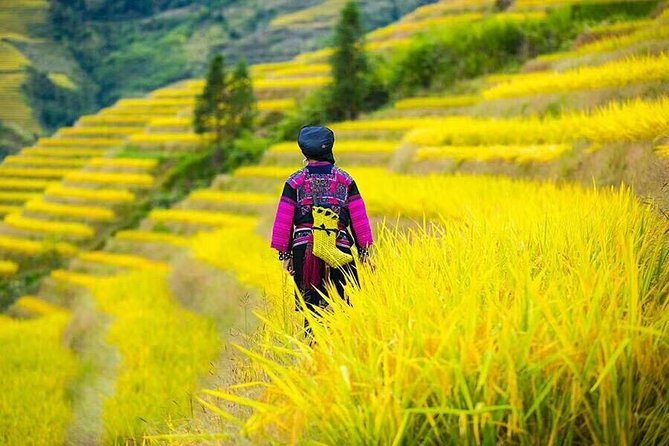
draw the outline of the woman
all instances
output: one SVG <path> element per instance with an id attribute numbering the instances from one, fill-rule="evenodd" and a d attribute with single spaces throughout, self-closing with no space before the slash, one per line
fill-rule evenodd
<path id="1" fill-rule="evenodd" d="M 309 126 L 301 128 L 298 138 L 298 144 L 305 158 L 306 166 L 289 177 L 284 187 L 277 211 L 273 229 L 271 247 L 277 249 L 284 268 L 292 275 L 308 309 L 314 311 L 315 307 L 326 307 L 321 293 L 326 294 L 326 285 L 329 281 L 335 286 L 340 296 L 344 298 L 344 285 L 349 277 L 357 283 L 358 278 L 351 248 L 355 242 L 361 262 L 366 260 L 373 238 L 364 202 L 352 177 L 336 165 L 332 151 L 335 139 L 333 131 L 326 127 Z"/>

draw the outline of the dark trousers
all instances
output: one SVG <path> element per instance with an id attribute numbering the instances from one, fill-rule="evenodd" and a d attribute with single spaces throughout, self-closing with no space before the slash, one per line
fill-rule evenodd
<path id="1" fill-rule="evenodd" d="M 306 287 L 303 283 L 303 271 L 307 246 L 308 245 L 304 244 L 293 248 L 292 252 L 293 256 L 294 279 L 298 289 L 302 294 L 308 309 L 313 312 L 315 307 L 325 307 L 321 293 L 327 295 L 326 285 L 328 281 L 334 285 L 340 297 L 347 300 L 344 291 L 344 286 L 347 282 L 347 278 L 350 278 L 355 284 L 359 285 L 358 275 L 356 265 L 354 261 L 340 268 L 333 268 L 326 266 L 323 261 L 321 275 L 322 279 L 320 284 L 316 286 Z M 347 254 L 351 254 L 351 248 L 338 248 Z"/>

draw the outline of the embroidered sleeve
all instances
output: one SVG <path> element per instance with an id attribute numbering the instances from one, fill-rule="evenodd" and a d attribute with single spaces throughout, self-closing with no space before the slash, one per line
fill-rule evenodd
<path id="1" fill-rule="evenodd" d="M 294 214 L 296 207 L 296 190 L 287 183 L 286 183 L 278 206 L 272 232 L 271 247 L 281 252 L 289 252 L 292 235 Z"/>
<path id="2" fill-rule="evenodd" d="M 349 187 L 348 205 L 351 221 L 351 227 L 357 248 L 366 248 L 373 244 L 373 237 L 370 222 L 367 213 L 366 207 L 355 182 L 353 181 Z"/>

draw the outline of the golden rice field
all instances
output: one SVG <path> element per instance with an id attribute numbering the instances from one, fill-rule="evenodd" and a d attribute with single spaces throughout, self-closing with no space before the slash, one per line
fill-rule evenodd
<path id="1" fill-rule="evenodd" d="M 98 188 L 94 189 L 81 188 L 65 186 L 61 184 L 57 184 L 46 189 L 45 195 L 50 197 L 65 198 L 87 201 L 118 203 L 132 203 L 136 198 L 134 193 L 126 189 L 102 189 Z"/>
<path id="2" fill-rule="evenodd" d="M 102 251 L 92 251 L 82 253 L 76 258 L 83 261 L 102 264 L 124 268 L 133 269 L 143 269 L 166 270 L 169 268 L 167 264 L 150 260 L 140 256 L 125 254 L 110 253 Z"/>
<path id="3" fill-rule="evenodd" d="M 24 101 L 23 94 L 21 89 L 26 77 L 25 73 L 21 72 L 14 72 L 10 73 L 4 73 L 0 74 L 0 100 L 7 106 L 0 108 L 0 118 L 5 122 L 13 123 L 31 131 L 38 131 L 38 126 L 32 114 L 32 109 Z"/>
<path id="4" fill-rule="evenodd" d="M 658 56 L 648 56 L 634 57 L 593 67 L 587 66 L 563 72 L 548 72 L 521 74 L 515 76 L 505 82 L 499 83 L 484 90 L 482 94 L 485 99 L 492 99 L 577 90 L 589 90 L 614 87 L 622 87 L 631 84 L 669 79 L 669 55 L 663 53 Z"/>
<path id="5" fill-rule="evenodd" d="M 337 153 L 343 153 L 382 152 L 394 152 L 397 148 L 398 142 L 377 140 L 344 140 L 335 142 Z M 292 142 L 285 142 L 283 143 L 275 144 L 269 148 L 269 153 L 289 153 L 296 154 L 298 150 L 296 143 Z"/>
<path id="6" fill-rule="evenodd" d="M 665 20 L 661 18 L 650 26 L 642 27 L 636 31 L 626 35 L 614 36 L 599 40 L 586 44 L 582 45 L 575 49 L 568 51 L 543 55 L 538 58 L 539 61 L 548 62 L 593 54 L 609 52 L 641 43 L 666 40 L 669 35 L 669 24 Z"/>
<path id="7" fill-rule="evenodd" d="M 492 8 L 494 2 L 490 0 L 441 0 L 435 3 L 419 7 L 414 11 L 405 16 L 405 21 L 416 20 L 420 20 L 429 17 L 440 16 L 444 14 L 449 14 L 458 11 L 481 10 Z"/>
<path id="8" fill-rule="evenodd" d="M 29 439 L 34 439 L 34 444 L 63 444 L 72 416 L 72 403 L 68 390 L 81 372 L 82 368 L 73 351 L 63 344 L 63 335 L 70 321 L 70 316 L 67 312 L 56 311 L 33 319 L 17 320 L 0 316 L 0 341 L 3 346 L 3 353 L 0 357 L 0 370 L 3 370 L 3 379 L 0 385 L 0 413 L 13 415 L 0 417 L 0 431 L 4 442 L 19 444 L 16 439 L 29 443 Z"/>
<path id="9" fill-rule="evenodd" d="M 102 156 L 107 152 L 107 148 L 82 148 L 72 149 L 56 147 L 51 148 L 43 147 L 33 147 L 22 149 L 21 155 L 31 156 L 52 157 L 69 157 L 76 158 L 83 157 L 81 158 L 89 157 Z"/>
<path id="10" fill-rule="evenodd" d="M 34 213 L 45 214 L 54 216 L 71 217 L 87 220 L 108 222 L 113 220 L 117 217 L 114 212 L 107 208 L 99 206 L 73 205 L 68 205 L 43 201 L 39 199 L 29 201 L 24 205 L 24 209 Z"/>
<path id="11" fill-rule="evenodd" d="M 395 23 L 371 32 L 365 37 L 371 41 L 388 39 L 400 36 L 409 35 L 418 32 L 426 32 L 433 28 L 468 22 L 473 22 L 482 19 L 484 16 L 480 13 L 465 13 L 467 14 L 451 15 L 435 18 L 429 18 L 418 21 L 411 21 Z"/>
<path id="12" fill-rule="evenodd" d="M 69 173 L 65 176 L 64 180 L 68 185 L 74 183 L 112 185 L 118 185 L 132 187 L 150 187 L 154 184 L 155 178 L 149 174 L 143 173 L 122 173 L 100 172 L 78 171 L 74 171 Z"/>
<path id="13" fill-rule="evenodd" d="M 14 237 L 0 235 L 0 251 L 4 253 L 18 253 L 24 255 L 37 255 L 51 251 L 55 251 L 64 255 L 72 255 L 78 251 L 76 247 L 70 244 L 62 242 L 53 243 L 47 242 L 40 242 Z"/>
<path id="14" fill-rule="evenodd" d="M 17 49 L 9 43 L 4 42 L 0 42 L 0 71 L 19 71 L 30 63 L 26 57 Z"/>
<path id="15" fill-rule="evenodd" d="M 665 82 L 668 67 L 665 53 L 641 55 L 590 64 L 579 59 L 578 68 L 489 75 L 462 89 L 400 100 L 391 105 L 392 118 L 371 117 L 331 124 L 336 133 L 335 155 L 372 155 L 364 166 L 343 166 L 355 179 L 373 219 L 376 239 L 370 263 L 359 265 L 362 287 L 347 287 L 350 306 L 335 298 L 319 317 L 307 314 L 316 342 L 303 336 L 304 313 L 296 312 L 291 278 L 283 272 L 267 239 L 283 182 L 299 167 L 300 154 L 295 141 L 272 143 L 262 164 L 245 166 L 203 188 L 191 189 L 173 207 L 146 209 L 146 198 L 157 191 L 170 162 L 160 164 L 154 155 L 177 148 L 200 150 L 207 138 L 191 133 L 190 111 L 204 81 L 195 78 L 156 90 L 144 98 L 128 98 L 3 160 L 0 173 L 0 286 L 30 274 L 35 258 L 58 258 L 37 288 L 18 299 L 0 319 L 0 444 L 313 444 L 654 445 L 666 443 L 669 414 L 669 321 L 666 298 L 669 293 L 669 224 L 656 203 L 627 186 L 603 187 L 595 177 L 587 185 L 465 174 L 409 174 L 413 165 L 449 169 L 462 161 L 530 167 L 577 157 L 584 164 L 615 146 L 643 145 L 653 164 L 669 157 L 669 103 L 662 85 L 652 94 L 579 111 L 567 109 L 545 116 L 480 117 L 472 114 L 499 99 L 525 101 L 542 94 L 596 94 L 596 89 Z M 298 106 L 303 91 L 330 83 L 327 48 L 286 61 L 252 66 L 255 88 L 278 91 L 257 103 L 260 111 L 288 112 Z M 395 24 L 369 34 L 368 48 L 397 48 L 425 29 L 473 22 L 491 12 L 493 1 L 443 0 L 419 8 Z M 609 24 L 588 31 L 606 36 L 568 51 L 540 57 L 539 61 L 570 60 L 667 38 L 662 16 L 654 20 Z M 331 21 L 338 1 L 328 1 L 277 18 L 272 26 L 288 28 Z M 542 16 L 544 7 L 576 2 L 520 0 L 499 19 L 524 20 Z M 645 158 L 624 159 L 620 168 L 642 177 Z M 293 155 L 296 165 L 274 164 Z"/>
<path id="16" fill-rule="evenodd" d="M 619 415 L 641 409 L 666 413 L 668 409 L 655 386 L 664 386 L 666 344 L 660 340 L 668 324 L 660 296 L 667 292 L 666 245 L 659 242 L 668 224 L 639 204 L 629 191 L 596 190 L 477 177 L 410 177 L 385 174 L 366 176 L 356 176 L 374 214 L 429 215 L 442 225 L 436 232 L 419 230 L 406 234 L 383 229 L 373 269 L 363 268 L 363 290 L 351 289 L 352 308 L 333 301 L 334 312 L 323 314 L 323 324 L 312 321 L 319 345 L 312 347 L 299 334 L 299 324 L 291 321 L 291 294 L 282 293 L 272 255 L 264 255 L 262 238 L 223 230 L 197 238 L 196 253 L 216 265 L 237 271 L 242 282 L 261 287 L 275 303 L 266 313 L 264 339 L 246 353 L 267 378 L 259 400 L 231 395 L 240 391 L 213 392 L 223 400 L 252 407 L 254 416 L 244 422 L 244 432 L 257 442 L 300 443 L 315 439 L 329 443 L 401 443 L 419 435 L 438 443 L 449 437 L 471 441 L 546 442 L 572 435 L 606 443 L 651 444 L 662 434 L 664 423 L 657 415 L 637 420 Z M 266 261 L 267 270 L 255 266 Z"/>
<path id="17" fill-rule="evenodd" d="M 275 28 L 282 28 L 294 26 L 312 26 L 316 22 L 321 25 L 333 22 L 336 19 L 337 13 L 345 4 L 345 0 L 326 0 L 321 4 L 304 8 L 295 12 L 281 15 L 272 20 L 271 26 Z"/>
<path id="18" fill-rule="evenodd" d="M 3 164 L 8 165 L 56 166 L 81 167 L 86 163 L 86 160 L 67 158 L 68 157 L 61 158 L 53 157 L 23 156 L 14 156 L 10 155 L 3 159 Z"/>
<path id="19" fill-rule="evenodd" d="M 116 235 L 116 239 L 120 240 L 137 242 L 158 243 L 177 246 L 188 246 L 188 239 L 185 237 L 168 233 L 153 232 L 133 230 L 128 230 L 124 231 L 119 231 Z"/>
<path id="20" fill-rule="evenodd" d="M 573 148 L 567 144 L 547 144 L 545 145 L 508 145 L 456 146 L 422 147 L 416 151 L 414 159 L 420 162 L 441 160 L 446 159 L 483 161 L 502 160 L 521 164 L 527 162 L 548 162 L 559 158 Z"/>
<path id="21" fill-rule="evenodd" d="M 459 96 L 431 97 L 418 97 L 399 100 L 394 103 L 394 108 L 398 110 L 431 109 L 439 110 L 454 107 L 459 107 L 473 105 L 481 100 L 480 96 L 472 95 L 461 95 Z"/>
<path id="22" fill-rule="evenodd" d="M 25 217 L 19 213 L 13 213 L 8 215 L 4 218 L 3 223 L 16 229 L 42 234 L 61 236 L 67 239 L 91 239 L 96 231 L 90 226 L 84 223 L 74 222 L 62 222 Z"/>
<path id="23" fill-rule="evenodd" d="M 16 263 L 12 261 L 0 260 L 0 276 L 3 277 L 10 277 L 14 275 L 18 271 L 19 267 Z"/>

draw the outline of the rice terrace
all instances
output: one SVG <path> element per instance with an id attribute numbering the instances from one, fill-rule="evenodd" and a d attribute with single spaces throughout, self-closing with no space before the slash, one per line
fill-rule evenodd
<path id="1" fill-rule="evenodd" d="M 267 0 L 0 0 L 0 445 L 669 445 L 669 2 L 661 0 Z M 333 135 L 333 142 L 307 146 L 313 136 Z M 328 177 L 340 185 L 327 190 L 319 180 Z"/>

